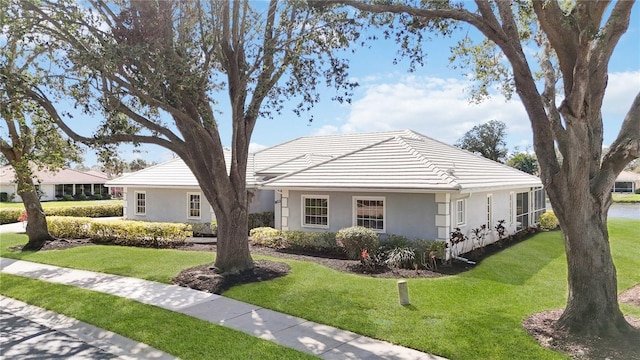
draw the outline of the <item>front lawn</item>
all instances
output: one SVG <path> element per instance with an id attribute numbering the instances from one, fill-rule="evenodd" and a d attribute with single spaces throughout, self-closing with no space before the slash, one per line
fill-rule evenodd
<path id="1" fill-rule="evenodd" d="M 624 194 L 614 193 L 613 195 L 612 193 L 613 200 L 614 202 L 629 203 L 635 203 L 640 202 L 640 194 Z"/>
<path id="2" fill-rule="evenodd" d="M 411 306 L 399 306 L 395 279 L 383 279 L 343 273 L 310 262 L 276 259 L 290 264 L 291 275 L 266 282 L 247 284 L 230 289 L 225 296 L 334 326 L 453 359 L 562 359 L 566 357 L 540 347 L 522 328 L 522 320 L 531 314 L 549 309 L 562 308 L 566 302 L 566 261 L 560 232 L 544 232 L 490 257 L 470 271 L 459 275 L 432 279 L 408 279 Z M 157 250 L 119 247 L 88 246 L 58 251 L 24 254 L 6 252 L 7 246 L 27 241 L 20 235 L 7 236 L 3 234 L 1 250 L 3 256 L 163 281 L 167 281 L 182 268 L 210 262 L 214 254 L 171 250 Z M 637 240 L 638 220 L 611 219 L 609 223 L 611 247 L 617 269 L 620 292 L 640 282 L 640 244 Z M 622 304 L 624 313 L 640 317 L 640 309 Z"/>
<path id="3" fill-rule="evenodd" d="M 226 328 L 189 316 L 115 296 L 63 285 L 50 283 L 6 274 L 2 274 L 2 281 L 0 285 L 0 292 L 4 295 L 69 316 L 139 341 L 183 359 L 224 359 L 313 359 L 313 357 L 268 341 L 259 339 L 241 332 Z"/>
<path id="4" fill-rule="evenodd" d="M 58 207 L 88 206 L 103 205 L 110 205 L 121 204 L 123 200 L 114 199 L 110 200 L 98 200 L 76 201 L 51 201 L 41 202 L 43 209 Z M 0 205 L 0 209 L 5 208 L 12 208 L 24 209 L 24 206 L 22 202 L 2 202 Z"/>

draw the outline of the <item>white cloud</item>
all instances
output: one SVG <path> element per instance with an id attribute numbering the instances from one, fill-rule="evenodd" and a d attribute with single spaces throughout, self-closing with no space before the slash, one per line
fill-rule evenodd
<path id="1" fill-rule="evenodd" d="M 640 91 L 640 71 L 636 71 L 634 72 L 628 72 L 610 73 L 608 84 L 605 94 L 602 110 L 603 114 L 608 117 L 618 117 L 621 123 L 623 119 L 630 107 L 635 97 Z"/>
<path id="2" fill-rule="evenodd" d="M 313 135 L 319 136 L 322 135 L 329 135 L 339 133 L 339 128 L 335 126 L 329 125 L 325 125 L 320 128 L 314 131 Z"/>
<path id="3" fill-rule="evenodd" d="M 254 153 L 256 152 L 264 149 L 268 147 L 267 146 L 257 143 L 252 142 L 249 146 L 249 151 L 250 153 Z"/>
<path id="4" fill-rule="evenodd" d="M 397 82 L 372 85 L 366 88 L 364 96 L 353 103 L 347 122 L 339 128 L 343 132 L 384 131 L 398 129 L 411 129 L 448 143 L 454 142 L 474 126 L 495 119 L 507 124 L 509 135 L 522 147 L 522 137 L 531 139 L 529 123 L 523 107 L 519 100 L 515 98 L 508 102 L 499 93 L 479 104 L 468 103 L 467 81 L 456 79 L 446 79 L 427 77 L 406 76 Z M 516 146 L 510 140 L 508 146 Z"/>

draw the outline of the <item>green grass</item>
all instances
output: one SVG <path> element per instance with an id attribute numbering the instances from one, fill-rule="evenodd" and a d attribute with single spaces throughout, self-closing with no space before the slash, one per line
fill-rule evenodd
<path id="1" fill-rule="evenodd" d="M 84 206 L 105 205 L 118 204 L 122 203 L 122 200 L 88 200 L 86 201 L 51 201 L 41 202 L 44 209 L 56 207 L 63 207 Z M 0 205 L 0 209 L 5 208 L 13 208 L 24 209 L 24 206 L 22 202 L 2 202 Z"/>
<path id="2" fill-rule="evenodd" d="M 640 202 L 640 194 L 620 194 L 614 193 L 616 194 L 612 194 L 613 200 L 615 202 L 620 202 L 624 203 L 626 202 L 631 203 Z"/>
<path id="3" fill-rule="evenodd" d="M 278 259 L 292 266 L 291 275 L 266 282 L 242 285 L 229 290 L 225 295 L 233 298 L 406 346 L 454 359 L 562 359 L 566 357 L 540 347 L 521 327 L 523 318 L 540 311 L 565 307 L 567 290 L 564 248 L 560 232 L 545 232 L 492 256 L 467 273 L 434 279 L 408 279 L 408 285 L 412 306 L 401 307 L 398 303 L 396 279 L 381 279 L 342 273 L 311 262 Z M 28 254 L 7 253 L 7 246 L 26 241 L 25 236 L 15 235 L 8 237 L 2 236 L 1 255 L 34 261 L 165 281 L 177 273 L 179 268 L 210 262 L 214 254 L 165 250 L 94 246 Z M 619 292 L 640 282 L 640 243 L 637 238 L 640 220 L 611 219 L 609 223 L 611 248 L 617 269 Z M 640 318 L 640 308 L 621 305 L 623 312 Z"/>
<path id="4" fill-rule="evenodd" d="M 106 294 L 99 293 L 74 287 L 50 283 L 11 275 L 3 274 L 0 286 L 0 292 L 4 295 L 72 317 L 147 344 L 183 359 L 313 359 L 313 357 L 243 333 L 175 312 Z"/>

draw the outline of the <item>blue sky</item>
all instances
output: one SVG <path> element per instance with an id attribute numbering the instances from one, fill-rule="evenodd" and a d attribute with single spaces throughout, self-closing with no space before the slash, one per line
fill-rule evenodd
<path id="1" fill-rule="evenodd" d="M 512 151 L 517 145 L 522 151 L 532 146 L 532 135 L 528 119 L 519 98 L 515 96 L 508 102 L 498 93 L 480 104 L 469 104 L 467 90 L 470 84 L 463 75 L 462 70 L 452 69 L 448 62 L 450 44 L 454 44 L 454 40 L 444 39 L 435 39 L 425 44 L 429 49 L 425 67 L 419 67 L 410 74 L 408 61 L 393 65 L 393 59 L 397 57 L 396 46 L 393 41 L 379 41 L 371 44 L 371 48 L 358 48 L 354 54 L 349 53 L 351 75 L 360 85 L 355 91 L 352 104 L 340 104 L 331 100 L 334 91 L 328 89 L 321 92 L 321 100 L 312 112 L 315 120 L 310 124 L 307 117 L 298 117 L 291 110 L 294 104 L 273 119 L 259 119 L 251 141 L 251 150 L 257 150 L 303 136 L 403 129 L 411 129 L 444 142 L 452 144 L 473 126 L 495 119 L 507 124 L 507 145 Z M 618 44 L 609 67 L 609 83 L 603 107 L 605 145 L 610 144 L 615 138 L 624 117 L 635 96 L 640 90 L 640 8 L 634 6 L 630 28 Z M 168 149 L 146 144 L 134 153 L 129 146 L 122 146 L 120 154 L 125 161 L 142 158 L 148 161 L 161 162 L 173 157 Z M 223 114 L 218 116 L 223 143 L 229 146 L 231 139 L 231 126 L 228 113 L 223 105 Z M 85 155 L 85 165 L 93 165 L 97 162 L 92 152 Z M 220 102 L 229 102 L 225 97 Z"/>

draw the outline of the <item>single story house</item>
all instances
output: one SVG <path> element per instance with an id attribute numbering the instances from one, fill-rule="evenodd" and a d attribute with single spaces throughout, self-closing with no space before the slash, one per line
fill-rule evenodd
<path id="1" fill-rule="evenodd" d="M 629 171 L 622 171 L 616 179 L 612 192 L 617 193 L 634 193 L 640 189 L 640 173 L 637 173 Z"/>
<path id="2" fill-rule="evenodd" d="M 70 169 L 62 169 L 55 171 L 51 171 L 45 169 L 34 171 L 34 182 L 36 189 L 40 191 L 42 201 L 60 200 L 65 195 L 73 196 L 77 194 L 82 193 L 89 195 L 98 194 L 108 194 L 108 189 L 105 185 L 108 179 L 107 175 L 96 171 L 86 172 Z M 17 185 L 15 182 L 15 172 L 11 166 L 5 166 L 0 168 L 0 194 L 2 197 L 1 201 L 8 201 L 21 202 L 22 200 L 17 193 Z"/>
<path id="3" fill-rule="evenodd" d="M 545 210 L 545 195 L 539 178 L 446 144 L 410 130 L 357 134 L 347 134 L 303 137 L 256 152 L 250 156 L 247 172 L 248 188 L 255 192 L 250 212 L 274 211 L 276 228 L 287 230 L 316 231 L 337 231 L 342 228 L 356 225 L 370 228 L 382 235 L 393 234 L 429 240 L 447 240 L 457 227 L 470 238 L 472 230 L 485 225 L 488 229 L 485 244 L 498 240 L 494 229 L 499 220 L 505 220 L 504 226 L 509 233 L 534 225 Z M 157 221 L 211 221 L 216 217 L 202 195 L 194 176 L 181 160 L 177 159 L 108 182 L 106 186 L 122 186 L 125 192 L 125 217 Z"/>

